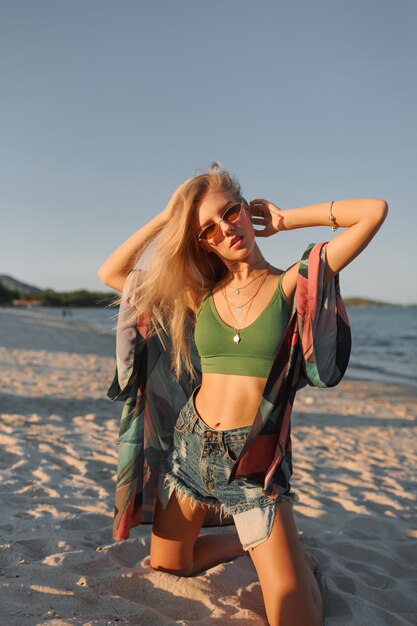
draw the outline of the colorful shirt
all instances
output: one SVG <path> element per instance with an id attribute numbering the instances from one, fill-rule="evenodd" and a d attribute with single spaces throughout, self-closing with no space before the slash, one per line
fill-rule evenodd
<path id="1" fill-rule="evenodd" d="M 230 474 L 229 483 L 241 475 L 266 486 L 272 485 L 276 491 L 287 489 L 292 472 L 290 419 L 296 391 L 305 386 L 332 387 L 338 384 L 343 377 L 349 361 L 351 346 L 351 335 L 349 322 L 339 287 L 339 273 L 324 286 L 325 252 L 326 242 L 308 245 L 300 261 L 297 283 L 291 316 L 273 364 L 251 429 Z M 171 340 L 168 333 L 163 331 L 146 340 L 148 326 L 144 317 L 137 321 L 127 323 L 133 312 L 130 296 L 140 283 L 141 270 L 133 270 L 126 279 L 119 313 L 116 340 L 116 373 L 108 392 L 110 400 L 124 400 L 119 433 L 119 449 L 113 534 L 115 540 L 128 539 L 131 527 L 144 522 L 151 522 L 161 457 L 171 445 L 174 425 L 179 411 L 201 380 L 200 362 L 192 333 L 189 337 L 193 365 L 197 373 L 197 379 L 192 385 L 185 374 L 178 382 L 170 367 Z M 204 524 L 211 525 L 220 522 L 214 513 L 209 512 Z"/>

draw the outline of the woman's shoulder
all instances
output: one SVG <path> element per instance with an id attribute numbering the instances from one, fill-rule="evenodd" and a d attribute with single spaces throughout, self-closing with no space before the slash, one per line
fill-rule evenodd
<path id="1" fill-rule="evenodd" d="M 296 290 L 298 277 L 299 273 L 301 260 L 297 260 L 294 264 L 290 265 L 285 271 L 282 280 L 282 289 L 286 298 L 290 302 L 292 302 Z M 309 244 L 306 249 L 302 256 L 302 260 L 306 263 L 306 259 L 311 251 L 317 244 Z"/>
<path id="2" fill-rule="evenodd" d="M 140 268 L 133 268 L 128 272 L 120 282 L 120 288 L 116 289 L 123 293 L 127 292 L 132 292 L 140 287 L 140 286 L 144 281 L 146 277 L 146 271 Z"/>
<path id="3" fill-rule="evenodd" d="M 268 269 L 268 273 L 271 275 L 278 277 L 283 276 L 281 275 L 285 274 L 285 270 L 278 268 L 275 267 L 270 264 Z"/>
<path id="4" fill-rule="evenodd" d="M 196 302 L 196 314 L 198 314 L 207 300 L 213 292 L 213 289 L 208 289 L 202 291 L 202 292 L 197 295 Z"/>
<path id="5" fill-rule="evenodd" d="M 297 283 L 297 279 L 299 267 L 299 261 L 294 264 L 285 270 L 278 270 L 280 276 L 279 281 L 281 285 L 281 290 L 288 303 L 289 307 L 292 308 L 293 301 Z"/>
<path id="6" fill-rule="evenodd" d="M 191 292 L 191 290 L 185 293 L 186 304 L 189 309 L 196 316 L 197 316 L 208 296 L 212 293 L 212 289 L 203 289 L 197 292 Z"/>

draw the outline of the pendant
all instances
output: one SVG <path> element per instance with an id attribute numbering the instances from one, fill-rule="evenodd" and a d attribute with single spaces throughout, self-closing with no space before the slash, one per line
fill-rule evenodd
<path id="1" fill-rule="evenodd" d="M 235 289 L 233 293 L 235 294 L 233 295 L 237 295 L 236 296 L 240 294 L 240 289 Z"/>
<path id="2" fill-rule="evenodd" d="M 241 315 L 242 311 L 242 308 L 240 307 L 235 307 L 235 311 L 236 315 Z"/>
<path id="3" fill-rule="evenodd" d="M 241 340 L 239 333 L 238 332 L 234 335 L 233 340 L 237 345 Z"/>

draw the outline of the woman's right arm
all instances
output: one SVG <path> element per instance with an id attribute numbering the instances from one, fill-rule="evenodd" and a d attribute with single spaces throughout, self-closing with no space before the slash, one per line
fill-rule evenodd
<path id="1" fill-rule="evenodd" d="M 140 250 L 156 236 L 166 223 L 162 214 L 158 214 L 149 222 L 130 237 L 116 249 L 102 265 L 97 273 L 100 280 L 106 285 L 118 291 L 122 292 L 126 277 L 135 265 L 139 254 Z"/>
<path id="2" fill-rule="evenodd" d="M 172 196 L 166 208 L 119 246 L 101 266 L 97 273 L 100 280 L 106 285 L 118 291 L 122 292 L 126 277 L 136 264 L 139 254 L 143 247 L 152 241 L 163 228 L 167 221 L 171 219 L 174 213 L 175 206 L 174 206 L 179 194 L 188 181 L 188 179 L 178 187 Z"/>

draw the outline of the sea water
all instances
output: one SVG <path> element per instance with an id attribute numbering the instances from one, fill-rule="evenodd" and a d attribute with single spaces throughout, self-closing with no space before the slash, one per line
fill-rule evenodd
<path id="1" fill-rule="evenodd" d="M 352 339 L 352 347 L 350 359 L 346 374 L 346 378 L 403 384 L 417 387 L 417 306 L 389 306 L 375 307 L 350 306 L 346 308 L 351 327 Z M 100 333 L 115 334 L 118 308 L 74 308 L 67 310 L 45 307 L 41 307 L 40 312 L 63 319 L 77 321 L 89 324 Z"/>
<path id="2" fill-rule="evenodd" d="M 386 306 L 384 307 L 347 307 L 347 312 L 351 327 L 352 339 L 352 351 L 346 375 L 351 378 L 373 380 L 384 382 L 393 382 L 417 387 L 417 306 Z"/>

